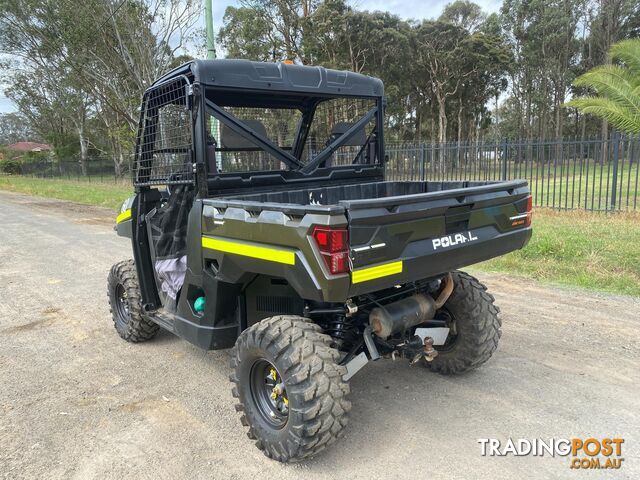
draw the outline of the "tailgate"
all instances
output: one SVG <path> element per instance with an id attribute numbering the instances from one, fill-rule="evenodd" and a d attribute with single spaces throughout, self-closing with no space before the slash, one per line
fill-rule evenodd
<path id="1" fill-rule="evenodd" d="M 431 277 L 501 255 L 523 247 L 531 237 L 531 228 L 524 225 L 529 189 L 526 181 L 519 180 L 471 186 L 466 182 L 439 182 L 429 185 L 432 192 L 394 197 L 339 202 L 346 208 L 349 223 L 350 253 L 352 264 L 352 280 L 349 294 L 354 295 L 382 289 L 394 285 Z"/>

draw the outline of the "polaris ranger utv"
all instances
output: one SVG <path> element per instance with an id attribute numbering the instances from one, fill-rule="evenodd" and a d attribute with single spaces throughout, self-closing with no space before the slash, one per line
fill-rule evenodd
<path id="1" fill-rule="evenodd" d="M 115 224 L 118 235 L 131 238 L 134 259 L 113 265 L 108 278 L 108 296 L 116 331 L 127 342 L 149 341 L 161 327 L 204 349 L 231 349 L 233 393 L 249 436 L 268 457 L 284 462 L 309 458 L 341 436 L 350 410 L 348 379 L 369 362 L 383 357 L 402 358 L 448 375 L 483 365 L 495 351 L 502 329 L 494 299 L 477 279 L 456 269 L 524 247 L 531 236 L 531 199 L 526 181 L 484 182 L 386 181 L 384 176 L 383 85 L 379 79 L 319 67 L 263 63 L 240 60 L 191 61 L 160 78 L 143 95 L 135 157 L 134 195 L 125 202 Z"/>

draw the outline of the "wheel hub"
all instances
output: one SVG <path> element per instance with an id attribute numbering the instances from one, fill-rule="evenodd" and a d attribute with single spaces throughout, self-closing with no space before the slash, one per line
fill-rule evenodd
<path id="1" fill-rule="evenodd" d="M 115 291 L 115 305 L 114 305 L 117 316 L 117 322 L 122 325 L 126 325 L 129 317 L 129 307 L 127 294 L 125 289 L 122 284 L 117 284 Z"/>
<path id="2" fill-rule="evenodd" d="M 251 380 L 250 385 L 252 397 L 261 416 L 271 425 L 275 428 L 283 428 L 288 419 L 289 409 L 289 402 L 284 381 L 274 366 L 268 360 L 262 359 L 255 362 L 251 370 Z"/>

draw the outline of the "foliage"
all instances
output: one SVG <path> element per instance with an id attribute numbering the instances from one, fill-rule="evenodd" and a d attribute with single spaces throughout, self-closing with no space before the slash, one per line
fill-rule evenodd
<path id="1" fill-rule="evenodd" d="M 640 134 L 640 39 L 631 39 L 614 44 L 609 51 L 611 59 L 618 60 L 622 64 L 612 65 L 601 65 L 580 76 L 574 81 L 574 85 L 580 87 L 586 87 L 595 91 L 596 95 L 585 96 L 571 100 L 567 105 L 575 107 L 587 114 L 591 114 L 605 119 L 621 131 L 632 134 Z"/>
<path id="2" fill-rule="evenodd" d="M 305 6 L 283 0 L 274 0 L 269 2 L 244 0 L 240 8 L 228 7 L 225 14 L 225 26 L 219 33 L 219 40 L 233 57 L 267 60 L 291 59 L 304 64 L 318 64 L 333 68 L 350 70 L 379 77 L 385 82 L 390 141 L 419 137 L 428 129 L 428 137 L 447 138 L 447 124 L 454 123 L 462 136 L 461 123 L 476 125 L 476 116 L 484 114 L 483 106 L 487 96 L 505 88 L 504 74 L 509 56 L 497 34 L 479 31 L 486 19 L 479 6 L 467 1 L 460 1 L 448 6 L 440 21 L 418 23 L 405 21 L 386 12 L 357 11 L 343 0 L 328 0 L 319 3 L 311 2 Z M 453 107 L 460 114 L 451 122 L 447 121 L 447 110 Z M 436 131 L 430 121 L 436 110 L 440 122 Z M 273 12 L 287 12 L 279 16 Z"/>
<path id="3" fill-rule="evenodd" d="M 177 59 L 184 60 L 187 47 L 197 32 L 194 25 L 199 15 L 200 2 L 196 0 L 129 0 L 125 2 L 114 2 L 107 0 L 87 0 L 83 2 L 60 2 L 56 0 L 3 0 L 0 21 L 0 49 L 11 56 L 11 64 L 6 66 L 11 86 L 6 93 L 18 106 L 21 114 L 26 117 L 37 134 L 51 142 L 58 157 L 67 159 L 69 155 L 77 156 L 84 169 L 91 148 L 111 152 L 117 169 L 124 148 L 129 148 L 137 125 L 139 102 L 143 91 L 160 75 L 175 65 Z M 75 153 L 70 147 L 75 143 Z"/>
<path id="4" fill-rule="evenodd" d="M 362 11 L 345 0 L 241 0 L 226 9 L 218 40 L 227 57 L 266 61 L 292 60 L 297 63 L 349 70 L 381 78 L 385 84 L 388 141 L 477 141 L 518 137 L 543 140 L 551 137 L 607 135 L 607 122 L 601 122 L 574 107 L 563 108 L 567 98 L 588 94 L 589 87 L 572 80 L 597 65 L 612 63 L 607 53 L 612 44 L 640 33 L 640 4 L 635 0 L 504 0 L 501 11 L 488 15 L 472 0 L 455 0 L 445 6 L 439 18 L 414 22 L 382 11 Z M 81 2 L 50 0 L 1 0 L 3 14 L 0 18 L 0 49 L 4 54 L 5 84 L 10 85 L 7 94 L 18 106 L 19 112 L 0 117 L 0 141 L 35 139 L 51 143 L 58 158 L 73 159 L 85 168 L 94 155 L 111 156 L 117 174 L 127 162 L 134 143 L 141 94 L 155 78 L 188 59 L 205 45 L 196 23 L 201 13 L 201 0 L 88 0 Z"/>
<path id="5" fill-rule="evenodd" d="M 487 16 L 482 10 L 480 6 L 468 0 L 456 0 L 446 5 L 439 19 L 441 21 L 453 24 L 466 30 L 472 33 L 480 29 L 484 25 Z"/>
<path id="6" fill-rule="evenodd" d="M 0 145 L 7 145 L 19 142 L 20 141 L 28 141 L 39 142 L 43 139 L 38 134 L 34 132 L 31 124 L 25 116 L 18 112 L 12 112 L 8 113 L 0 114 Z"/>
<path id="7" fill-rule="evenodd" d="M 8 174 L 14 174 L 18 175 L 22 173 L 21 167 L 22 163 L 20 160 L 12 159 L 6 159 L 4 160 L 0 160 L 0 172 Z"/>

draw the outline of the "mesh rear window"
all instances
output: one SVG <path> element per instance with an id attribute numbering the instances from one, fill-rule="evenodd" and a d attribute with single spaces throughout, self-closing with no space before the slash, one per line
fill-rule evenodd
<path id="1" fill-rule="evenodd" d="M 211 139 L 215 138 L 218 149 L 216 153 L 216 161 L 218 170 L 224 172 L 286 170 L 286 165 L 269 153 L 259 149 L 254 143 L 231 130 L 227 125 L 216 120 L 212 116 L 208 116 L 207 127 L 207 132 Z M 293 109 L 259 108 L 237 107 L 225 107 L 224 110 L 235 117 L 270 142 L 284 150 L 291 151 L 296 137 L 298 125 L 301 118 L 301 111 Z"/>
<path id="2" fill-rule="evenodd" d="M 355 98 L 343 98 L 334 98 L 318 104 L 309 135 L 306 142 L 302 157 L 303 163 L 308 163 L 330 143 L 334 140 L 350 126 L 358 121 L 370 110 L 375 106 L 375 101 L 371 99 Z M 331 165 L 347 165 L 352 163 L 362 147 L 366 139 L 371 133 L 375 127 L 375 121 L 371 120 L 365 127 L 364 131 L 357 134 L 345 145 L 341 146 L 333 155 Z"/>
<path id="3" fill-rule="evenodd" d="M 161 85 L 146 93 L 144 101 L 145 110 L 137 144 L 135 162 L 135 185 L 150 185 L 191 183 L 193 179 L 192 166 L 192 132 L 190 115 L 187 102 L 187 79 L 179 78 L 166 84 Z"/>
<path id="4" fill-rule="evenodd" d="M 300 162 L 305 165 L 376 105 L 373 99 L 342 97 L 323 101 L 317 105 L 309 133 L 302 151 Z M 249 140 L 231 131 L 229 127 L 209 116 L 207 130 L 210 136 L 210 143 L 219 146 L 216 155 L 216 164 L 222 173 L 242 171 L 269 170 L 280 170 L 288 168 L 285 164 L 268 153 L 261 150 Z M 302 117 L 301 110 L 290 108 L 267 108 L 223 107 L 226 112 L 232 115 L 256 132 L 283 150 L 293 153 L 293 149 Z M 326 166 L 352 164 L 366 140 L 376 126 L 373 119 L 345 145 L 341 146 L 328 161 Z"/>

